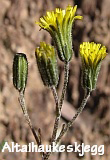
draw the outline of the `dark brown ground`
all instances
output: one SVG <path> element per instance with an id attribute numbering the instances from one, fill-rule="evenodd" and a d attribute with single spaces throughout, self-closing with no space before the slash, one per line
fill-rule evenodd
<path id="1" fill-rule="evenodd" d="M 39 17 L 46 13 L 46 10 L 51 10 L 57 7 L 61 7 L 65 8 L 68 4 L 75 5 L 72 0 L 34 0 L 0 0 L 0 143 L 4 140 L 9 142 L 13 141 L 22 145 L 34 141 L 33 136 L 28 126 L 25 122 L 21 109 L 18 102 L 18 93 L 14 88 L 12 82 L 12 67 L 13 57 L 16 52 L 23 52 L 27 54 L 29 65 L 29 71 L 28 82 L 26 90 L 26 101 L 29 113 L 31 117 L 33 125 L 41 128 L 42 132 L 43 143 L 48 145 L 52 131 L 55 116 L 54 112 L 55 108 L 53 104 L 54 101 L 50 90 L 44 87 L 40 78 L 36 65 L 34 54 L 35 47 L 39 45 L 40 41 L 46 41 L 47 43 L 51 42 L 51 38 L 46 31 L 39 31 L 39 27 L 35 24 L 35 20 L 39 21 Z M 84 16 L 83 21 L 76 21 L 73 30 L 73 41 L 75 53 L 75 57 L 72 58 L 70 69 L 70 75 L 66 99 L 63 111 L 63 117 L 62 121 L 68 121 L 74 114 L 81 102 L 83 95 L 83 91 L 80 84 L 81 74 L 80 60 L 78 54 L 79 44 L 83 41 L 93 41 L 101 43 L 107 47 L 108 55 L 103 62 L 96 90 L 92 92 L 91 97 L 85 109 L 74 125 L 62 141 L 64 145 L 73 144 L 76 140 L 79 144 L 83 142 L 86 144 L 96 145 L 105 144 L 105 152 L 103 156 L 92 156 L 87 152 L 84 157 L 78 157 L 78 155 L 74 153 L 62 153 L 58 159 L 58 154 L 53 154 L 50 159 L 53 160 L 102 160 L 110 160 L 110 127 L 109 129 L 110 121 L 110 60 L 109 56 L 110 50 L 110 0 L 75 0 L 75 4 L 79 5 L 77 13 Z M 10 153 L 6 152 L 4 153 L 0 153 L 0 160 L 40 160 L 38 153 Z M 61 85 L 63 82 L 63 65 L 60 61 L 59 67 L 61 71 L 61 78 L 58 90 L 60 95 Z"/>

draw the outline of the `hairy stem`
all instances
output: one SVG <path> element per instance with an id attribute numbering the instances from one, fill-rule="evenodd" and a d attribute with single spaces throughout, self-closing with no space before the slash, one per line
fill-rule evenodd
<path id="1" fill-rule="evenodd" d="M 54 87 L 51 88 L 52 90 L 56 105 L 56 117 L 55 121 L 54 126 L 52 137 L 52 141 L 50 142 L 55 142 L 56 140 L 57 133 L 60 119 L 61 115 L 61 111 L 65 95 L 67 87 L 68 80 L 69 76 L 69 62 L 67 63 L 65 63 L 64 70 L 64 83 L 61 96 L 60 101 L 58 101 L 58 96 L 56 90 L 56 88 Z"/>
<path id="2" fill-rule="evenodd" d="M 36 141 L 39 147 L 40 144 L 41 146 L 41 139 L 40 134 L 39 132 L 38 136 L 32 124 L 29 116 L 27 110 L 25 102 L 24 93 L 21 91 L 19 94 L 19 102 L 23 112 L 24 118 L 25 116 L 26 121 L 28 124 L 31 130 Z M 44 154 L 45 153 L 42 153 L 42 157 Z M 38 131 L 40 132 L 40 130 Z"/>
<path id="3" fill-rule="evenodd" d="M 53 132 L 51 141 L 51 145 L 52 147 L 52 143 L 55 142 L 56 142 L 58 128 L 61 116 L 61 111 L 63 103 L 64 100 L 67 87 L 68 80 L 69 76 L 69 62 L 67 63 L 65 63 L 64 70 L 64 83 L 61 96 L 60 100 L 58 100 L 58 95 L 56 91 L 56 88 L 55 87 L 51 87 L 51 91 L 52 90 L 56 105 L 56 119 L 55 120 Z M 45 157 L 45 160 L 49 160 L 48 159 L 51 154 L 51 152 L 49 152 L 45 155 L 44 159 Z"/>
<path id="4" fill-rule="evenodd" d="M 56 116 L 53 130 L 51 142 L 51 147 L 52 147 L 52 143 L 55 142 L 57 134 L 58 126 L 59 122 L 60 118 L 59 120 L 60 116 L 60 112 L 58 104 L 59 104 L 58 101 L 59 103 L 58 95 L 55 87 L 53 85 L 51 88 L 54 98 L 56 106 Z M 51 152 L 48 152 L 46 155 L 45 153 L 44 160 L 48 160 L 48 159 L 51 154 Z M 52 149 L 53 148 L 51 148 L 51 149 Z"/>
<path id="5" fill-rule="evenodd" d="M 85 91 L 85 94 L 84 99 L 83 99 L 81 104 L 80 107 L 79 107 L 77 112 L 72 119 L 72 120 L 67 123 L 68 124 L 64 126 L 61 131 L 59 136 L 58 137 L 56 141 L 56 144 L 59 143 L 59 142 L 61 139 L 66 133 L 73 124 L 76 119 L 80 114 L 83 110 L 86 104 L 88 99 L 90 96 L 90 91 Z"/>
<path id="6" fill-rule="evenodd" d="M 69 76 L 69 62 L 67 62 L 66 64 L 65 62 L 64 71 L 64 83 L 61 96 L 59 104 L 60 111 L 62 108 L 63 102 L 64 100 L 67 87 Z"/>
<path id="7" fill-rule="evenodd" d="M 50 142 L 55 142 L 56 140 L 57 133 L 60 120 L 61 116 L 61 111 L 63 103 L 64 100 L 67 87 L 68 80 L 69 76 L 69 62 L 67 63 L 65 63 L 64 70 L 64 83 L 61 96 L 60 101 L 58 101 L 58 96 L 55 88 L 52 88 L 53 93 L 56 105 L 56 117 L 55 121 L 54 126 L 52 137 L 52 141 Z"/>
<path id="8" fill-rule="evenodd" d="M 58 128 L 58 124 L 60 119 L 59 120 L 60 116 L 60 111 L 58 105 L 59 100 L 58 99 L 58 95 L 55 87 L 53 87 L 55 86 L 51 87 L 51 89 L 53 93 L 54 98 L 56 105 L 56 117 L 54 125 L 54 127 L 52 135 L 51 143 L 54 142 L 55 142 Z"/>

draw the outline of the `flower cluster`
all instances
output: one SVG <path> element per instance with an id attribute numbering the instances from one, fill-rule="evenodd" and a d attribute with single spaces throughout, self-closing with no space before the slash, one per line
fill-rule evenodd
<path id="1" fill-rule="evenodd" d="M 35 53 L 37 63 L 40 74 L 43 81 L 44 85 L 51 87 L 52 86 L 57 86 L 59 78 L 58 70 L 57 59 L 56 53 L 58 53 L 58 58 L 66 64 L 68 64 L 71 59 L 73 51 L 71 50 L 73 49 L 72 42 L 72 37 L 71 35 L 73 23 L 75 19 L 77 19 L 81 20 L 83 16 L 76 15 L 78 16 L 75 16 L 77 8 L 77 6 L 73 7 L 69 4 L 65 10 L 63 10 L 60 8 L 56 8 L 55 11 L 48 12 L 45 16 L 41 17 L 39 22 L 36 22 L 41 28 L 49 32 L 53 40 L 56 47 L 56 51 L 55 48 L 49 45 L 44 42 L 41 42 L 39 47 L 36 48 Z M 97 44 L 93 42 L 89 43 L 90 42 L 83 42 L 80 46 L 80 54 L 82 62 L 82 84 L 84 89 L 88 89 L 91 91 L 95 89 L 98 76 L 101 65 L 101 61 L 106 57 L 106 48 L 105 46 L 101 46 L 101 44 Z M 25 89 L 26 84 L 27 80 L 26 76 L 28 71 L 27 60 L 26 56 L 23 54 L 17 54 L 14 59 L 13 68 L 14 79 L 13 77 L 14 86 L 20 91 Z"/>
<path id="2" fill-rule="evenodd" d="M 57 145 L 66 132 L 67 132 L 84 108 L 90 95 L 91 91 L 95 89 L 96 87 L 98 76 L 100 69 L 102 60 L 106 57 L 107 53 L 106 52 L 106 47 L 101 45 L 102 44 L 97 44 L 93 42 L 83 42 L 80 46 L 80 50 L 79 50 L 82 63 L 82 86 L 84 89 L 85 94 L 81 104 L 76 113 L 73 117 L 67 124 L 63 124 L 61 130 L 58 135 L 59 124 L 61 117 L 62 112 L 62 108 L 66 92 L 69 76 L 69 63 L 71 59 L 73 54 L 72 35 L 72 28 L 74 20 L 77 19 L 81 20 L 83 16 L 75 15 L 78 6 L 73 7 L 69 4 L 65 10 L 59 9 L 61 8 L 56 8 L 55 11 L 48 12 L 45 16 L 41 17 L 39 22 L 36 22 L 40 27 L 48 32 L 51 36 L 55 45 L 56 49 L 52 46 L 44 42 L 40 42 L 40 46 L 35 49 L 35 55 L 38 68 L 41 78 L 45 86 L 49 87 L 52 91 L 54 98 L 56 106 L 56 116 L 51 141 L 51 145 L 55 143 Z M 26 107 L 24 96 L 28 73 L 28 63 L 26 55 L 22 53 L 19 53 L 15 55 L 13 63 L 13 82 L 14 86 L 19 92 L 19 101 L 25 118 L 32 131 L 38 146 L 42 145 L 41 134 L 40 128 L 37 133 L 31 123 Z M 58 84 L 59 78 L 59 73 L 57 61 L 57 53 L 60 60 L 64 62 L 64 83 L 62 89 L 61 95 L 59 98 L 56 88 Z M 48 160 L 51 152 L 41 153 L 43 159 Z"/>

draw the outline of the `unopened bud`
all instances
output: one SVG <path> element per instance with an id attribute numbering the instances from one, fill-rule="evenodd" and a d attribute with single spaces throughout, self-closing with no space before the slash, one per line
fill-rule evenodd
<path id="1" fill-rule="evenodd" d="M 28 62 L 25 54 L 21 53 L 17 53 L 14 57 L 13 66 L 13 82 L 14 86 L 18 91 L 22 91 L 24 92 L 26 85 L 27 81 L 28 69 Z"/>
<path id="2" fill-rule="evenodd" d="M 35 54 L 38 67 L 42 80 L 44 84 L 45 85 L 49 87 L 53 86 L 57 86 L 59 78 L 58 69 L 57 60 L 54 47 L 51 46 L 43 42 L 41 42 L 40 45 L 40 47 L 36 48 Z"/>

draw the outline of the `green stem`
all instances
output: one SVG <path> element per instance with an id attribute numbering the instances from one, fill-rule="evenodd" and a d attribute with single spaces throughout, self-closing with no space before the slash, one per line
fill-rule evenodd
<path id="1" fill-rule="evenodd" d="M 29 116 L 27 110 L 25 102 L 24 93 L 22 90 L 20 93 L 19 91 L 19 102 L 23 112 L 24 118 L 25 116 L 26 121 L 28 124 L 31 130 L 36 141 L 39 147 L 40 144 L 41 146 L 41 138 L 40 136 L 39 138 L 40 134 L 38 136 L 32 124 Z M 45 153 L 42 153 L 42 157 L 44 154 Z"/>
<path id="2" fill-rule="evenodd" d="M 54 142 L 55 142 L 58 128 L 58 124 L 60 119 L 59 120 L 60 116 L 60 111 L 58 105 L 58 100 L 59 102 L 58 97 L 58 95 L 55 87 L 53 87 L 55 86 L 51 87 L 51 89 L 53 93 L 54 98 L 56 105 L 56 117 L 54 125 L 54 127 L 52 135 L 51 143 Z"/>
<path id="3" fill-rule="evenodd" d="M 53 93 L 56 105 L 56 117 L 55 121 L 54 126 L 52 137 L 52 141 L 50 142 L 55 142 L 56 140 L 57 133 L 60 119 L 61 115 L 61 111 L 65 95 L 68 81 L 68 76 L 69 78 L 68 74 L 69 76 L 69 62 L 67 63 L 65 63 L 64 70 L 64 83 L 62 91 L 62 95 L 61 96 L 60 101 L 58 101 L 58 97 L 55 87 L 53 87 L 51 88 Z"/>
<path id="4" fill-rule="evenodd" d="M 67 62 L 66 64 L 65 62 L 64 71 L 64 83 L 61 96 L 59 104 L 60 111 L 62 108 L 63 102 L 64 100 L 67 87 L 69 76 L 69 62 Z"/>
<path id="5" fill-rule="evenodd" d="M 60 101 L 58 101 L 58 96 L 56 90 L 56 88 L 55 87 L 51 87 L 51 91 L 52 90 L 56 105 L 56 117 L 54 125 L 53 133 L 52 136 L 51 145 L 52 147 L 52 143 L 55 142 L 56 142 L 58 128 L 61 116 L 61 111 L 63 103 L 64 100 L 67 87 L 68 80 L 69 76 L 69 62 L 67 63 L 65 63 L 64 70 L 64 83 L 61 96 Z M 49 152 L 46 154 L 45 155 L 44 159 L 47 160 L 48 160 L 48 159 L 51 154 L 51 152 Z"/>
<path id="6" fill-rule="evenodd" d="M 60 134 L 57 139 L 56 142 L 56 144 L 59 143 L 59 142 L 61 139 L 66 133 L 73 124 L 77 117 L 80 115 L 84 108 L 86 104 L 88 99 L 90 96 L 90 91 L 85 91 L 85 95 L 83 100 L 79 108 L 78 109 L 77 113 L 75 115 L 72 119 L 72 120 L 67 123 L 68 124 L 64 126 L 64 124 L 62 129 L 60 133 Z"/>

